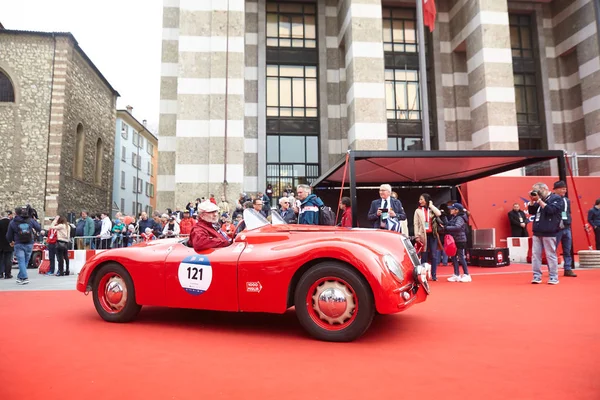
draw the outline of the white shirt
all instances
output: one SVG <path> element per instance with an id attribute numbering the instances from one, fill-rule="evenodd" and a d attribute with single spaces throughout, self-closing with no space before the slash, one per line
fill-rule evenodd
<path id="1" fill-rule="evenodd" d="M 100 234 L 101 238 L 106 239 L 110 238 L 111 236 L 112 223 L 109 217 L 108 216 L 103 219 L 102 220 L 102 225 Z"/>

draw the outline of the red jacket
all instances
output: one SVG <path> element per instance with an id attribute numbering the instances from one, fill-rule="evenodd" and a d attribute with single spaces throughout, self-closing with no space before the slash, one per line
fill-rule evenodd
<path id="1" fill-rule="evenodd" d="M 185 235 L 189 235 L 195 223 L 194 219 L 190 218 L 182 218 L 180 222 L 180 234 Z"/>
<path id="2" fill-rule="evenodd" d="M 189 239 L 195 251 L 198 252 L 210 248 L 225 247 L 229 245 L 230 241 L 214 228 L 211 223 L 207 222 L 200 218 L 199 218 L 197 224 L 192 229 Z"/>
<path id="3" fill-rule="evenodd" d="M 351 207 L 347 207 L 342 216 L 341 222 L 341 226 L 344 227 L 352 227 L 352 212 Z"/>

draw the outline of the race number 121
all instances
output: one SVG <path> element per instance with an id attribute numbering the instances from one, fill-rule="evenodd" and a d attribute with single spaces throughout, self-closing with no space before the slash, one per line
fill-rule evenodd
<path id="1" fill-rule="evenodd" d="M 188 275 L 188 279 L 197 280 L 202 280 L 203 268 L 189 267 L 187 269 Z"/>

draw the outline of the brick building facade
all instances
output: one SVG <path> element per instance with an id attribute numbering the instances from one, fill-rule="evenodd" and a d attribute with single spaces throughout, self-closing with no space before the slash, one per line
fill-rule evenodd
<path id="1" fill-rule="evenodd" d="M 276 196 L 288 185 L 312 181 L 343 156 L 347 149 L 410 150 L 422 148 L 415 0 L 319 0 L 309 1 L 233 0 L 226 2 L 163 0 L 163 25 L 158 194 L 158 209 L 186 204 L 190 199 L 225 190 L 231 199 L 241 191 L 255 192 L 272 183 Z M 497 149 L 563 149 L 581 154 L 600 154 L 600 69 L 595 0 L 508 1 L 504 0 L 436 0 L 438 13 L 435 32 L 426 34 L 431 143 L 433 149 L 448 150 Z M 579 174 L 600 175 L 600 159 L 590 159 L 579 163 Z"/>
<path id="2" fill-rule="evenodd" d="M 0 102 L 0 138 L 3 150 L 0 159 L 0 206 L 9 209 L 28 203 L 38 210 L 38 215 L 50 218 L 58 214 L 77 213 L 84 208 L 92 212 L 111 212 L 113 171 L 116 92 L 78 45 L 74 37 L 68 33 L 52 33 L 0 30 L 0 90 L 5 97 Z"/>

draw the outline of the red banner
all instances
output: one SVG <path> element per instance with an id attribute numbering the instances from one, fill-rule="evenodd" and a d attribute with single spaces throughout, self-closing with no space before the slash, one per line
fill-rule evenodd
<path id="1" fill-rule="evenodd" d="M 431 33 L 435 29 L 435 25 L 436 13 L 437 13 L 435 4 L 434 0 L 423 0 L 423 22 L 425 26 L 429 27 Z"/>

